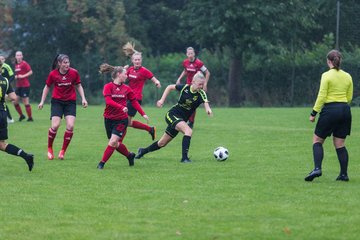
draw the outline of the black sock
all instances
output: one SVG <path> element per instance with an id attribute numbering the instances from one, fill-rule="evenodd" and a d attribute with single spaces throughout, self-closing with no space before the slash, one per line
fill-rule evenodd
<path id="1" fill-rule="evenodd" d="M 348 153 L 346 148 L 344 145 L 344 147 L 336 149 L 337 154 L 340 165 L 340 170 L 341 168 L 340 174 L 341 174 L 347 175 L 348 161 Z"/>
<path id="2" fill-rule="evenodd" d="M 7 117 L 10 119 L 12 119 L 12 118 L 11 114 L 7 105 L 6 106 Z"/>
<path id="3" fill-rule="evenodd" d="M 188 159 L 188 153 L 190 145 L 191 137 L 191 136 L 184 135 L 182 142 L 182 159 Z"/>
<path id="4" fill-rule="evenodd" d="M 5 149 L 5 153 L 6 152 L 9 154 L 22 157 L 24 159 L 26 159 L 27 155 L 28 154 L 21 149 L 14 145 L 10 144 L 9 143 Z"/>
<path id="5" fill-rule="evenodd" d="M 313 144 L 313 154 L 315 169 L 321 169 L 322 162 L 324 155 L 323 147 L 322 143 L 321 143 L 318 142 Z"/>
<path id="6" fill-rule="evenodd" d="M 158 146 L 158 141 L 155 142 L 151 144 L 151 145 L 144 149 L 145 151 L 145 153 L 152 152 L 157 150 L 161 148 Z"/>

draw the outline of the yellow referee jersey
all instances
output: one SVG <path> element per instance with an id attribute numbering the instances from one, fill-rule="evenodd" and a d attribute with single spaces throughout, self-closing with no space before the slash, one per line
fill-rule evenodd
<path id="1" fill-rule="evenodd" d="M 341 102 L 350 103 L 352 99 L 353 95 L 353 84 L 351 75 L 346 72 L 342 70 L 331 69 L 328 71 L 323 73 L 321 79 L 320 87 L 319 91 L 313 110 L 317 112 L 320 112 L 322 108 L 325 103 L 336 102 Z"/>

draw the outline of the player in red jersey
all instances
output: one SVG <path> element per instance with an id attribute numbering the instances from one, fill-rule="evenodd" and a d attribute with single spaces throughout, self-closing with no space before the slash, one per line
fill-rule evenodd
<path id="1" fill-rule="evenodd" d="M 155 77 L 151 71 L 146 68 L 142 66 L 142 54 L 134 49 L 134 45 L 128 42 L 123 48 L 124 52 L 127 56 L 131 56 L 131 60 L 134 66 L 127 68 L 127 75 L 129 86 L 133 91 L 140 105 L 141 105 L 143 96 L 142 92 L 143 92 L 144 85 L 147 80 L 151 80 L 157 88 L 161 88 L 160 81 Z M 129 101 L 127 105 L 128 109 L 129 121 L 129 126 L 131 127 L 148 131 L 151 136 L 153 141 L 155 139 L 156 131 L 155 127 L 150 127 L 150 126 L 139 121 L 133 120 L 134 117 L 137 111 Z"/>
<path id="2" fill-rule="evenodd" d="M 186 50 L 187 59 L 184 60 L 182 65 L 184 69 L 178 78 L 176 82 L 176 84 L 180 84 L 181 80 L 185 75 L 186 77 L 186 84 L 191 85 L 194 75 L 199 71 L 203 72 L 205 76 L 205 83 L 203 87 L 203 91 L 207 91 L 207 86 L 210 75 L 210 73 L 201 60 L 196 57 L 194 48 L 190 47 L 189 46 Z M 194 111 L 194 112 L 190 118 L 189 117 L 188 123 L 191 128 L 193 128 L 195 117 L 196 111 Z"/>
<path id="3" fill-rule="evenodd" d="M 55 138 L 63 116 L 64 116 L 66 123 L 66 130 L 64 135 L 62 148 L 59 153 L 58 158 L 63 160 L 68 146 L 73 136 L 73 132 L 76 116 L 76 94 L 75 87 L 82 98 L 82 105 L 85 109 L 88 105 L 81 82 L 79 74 L 77 70 L 70 67 L 70 61 L 68 56 L 64 54 L 58 54 L 54 60 L 52 68 L 53 69 L 48 76 L 42 95 L 41 100 L 38 106 L 40 110 L 42 109 L 47 95 L 52 85 L 54 85 L 51 102 L 51 126 L 48 132 L 48 159 L 51 160 L 54 158 L 53 149 L 53 143 Z"/>
<path id="4" fill-rule="evenodd" d="M 24 60 L 23 59 L 23 54 L 21 51 L 17 51 L 15 55 L 16 60 L 15 69 L 16 90 L 15 92 L 17 96 L 17 98 L 14 104 L 16 110 L 19 114 L 19 121 L 21 121 L 25 119 L 25 117 L 19 104 L 19 99 L 22 98 L 22 102 L 25 106 L 25 108 L 28 118 L 27 122 L 28 121 L 33 121 L 32 114 L 31 106 L 29 102 L 30 88 L 30 83 L 28 77 L 32 75 L 34 73 L 33 72 L 29 64 Z"/>
<path id="5" fill-rule="evenodd" d="M 109 141 L 102 158 L 97 167 L 99 169 L 103 169 L 105 164 L 109 159 L 115 150 L 116 150 L 127 158 L 130 166 L 134 165 L 135 154 L 128 151 L 127 147 L 122 143 L 127 131 L 128 122 L 128 111 L 127 102 L 130 102 L 135 109 L 148 121 L 149 119 L 141 107 L 136 98 L 134 93 L 130 87 L 124 84 L 127 77 L 126 73 L 126 69 L 120 66 L 114 67 L 107 64 L 102 64 L 100 67 L 100 72 L 103 73 L 112 71 L 111 76 L 113 81 L 104 86 L 103 93 L 105 99 L 106 105 L 103 116 L 104 116 L 104 122 L 107 135 Z"/>

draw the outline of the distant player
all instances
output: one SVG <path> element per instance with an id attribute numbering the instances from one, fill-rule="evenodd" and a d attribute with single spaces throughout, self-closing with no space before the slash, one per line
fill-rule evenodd
<path id="1" fill-rule="evenodd" d="M 105 150 L 102 159 L 99 163 L 97 169 L 103 169 L 105 164 L 109 159 L 115 150 L 115 149 L 127 158 L 130 166 L 134 166 L 134 160 L 135 154 L 128 151 L 127 147 L 122 143 L 127 131 L 128 121 L 128 111 L 127 102 L 130 102 L 135 109 L 148 121 L 149 119 L 141 107 L 136 98 L 135 95 L 130 87 L 124 84 L 127 77 L 125 69 L 121 66 L 113 67 L 106 64 L 100 65 L 100 72 L 103 73 L 111 71 L 111 76 L 113 81 L 105 85 L 103 90 L 106 106 L 103 114 L 106 132 L 109 140 L 108 145 Z"/>
<path id="2" fill-rule="evenodd" d="M 186 84 L 190 85 L 192 81 L 194 75 L 199 71 L 201 71 L 204 75 L 205 73 L 205 83 L 203 88 L 205 92 L 206 90 L 207 92 L 207 85 L 209 80 L 210 74 L 209 70 L 206 67 L 201 60 L 196 57 L 194 48 L 190 47 L 189 46 L 186 50 L 187 59 L 184 60 L 182 65 L 184 69 L 180 75 L 176 82 L 176 84 L 180 84 L 181 80 L 185 75 L 186 77 Z M 194 111 L 194 112 L 190 118 L 189 117 L 188 123 L 191 128 L 193 128 L 195 119 L 196 111 Z"/>
<path id="3" fill-rule="evenodd" d="M 3 77 L 7 78 L 10 84 L 11 85 L 13 84 L 11 84 L 14 80 L 15 76 L 13 71 L 11 67 L 6 63 L 5 62 L 5 56 L 0 54 L 0 73 Z M 7 122 L 10 123 L 14 123 L 14 119 L 12 117 L 9 109 L 7 105 L 6 106 L 7 118 Z"/>
<path id="4" fill-rule="evenodd" d="M 182 142 L 182 154 L 181 163 L 190 163 L 191 161 L 188 156 L 192 134 L 192 129 L 188 126 L 187 121 L 192 114 L 202 103 L 204 104 L 206 113 L 210 116 L 212 116 L 212 111 L 209 105 L 208 99 L 203 87 L 206 81 L 204 76 L 201 72 L 197 72 L 193 78 L 191 85 L 169 85 L 165 90 L 161 98 L 157 103 L 157 107 L 162 107 L 166 98 L 171 91 L 176 90 L 180 92 L 180 96 L 177 104 L 172 107 L 167 113 L 165 117 L 165 120 L 168 125 L 162 137 L 157 141 L 145 148 L 139 148 L 136 157 L 138 159 L 150 152 L 156 151 L 165 146 L 176 137 L 179 131 L 183 133 L 184 135 Z"/>
<path id="5" fill-rule="evenodd" d="M 48 132 L 48 160 L 54 160 L 53 143 L 60 125 L 62 117 L 64 117 L 66 122 L 66 130 L 64 134 L 62 149 L 60 151 L 58 155 L 59 160 L 63 160 L 67 149 L 73 136 L 73 133 L 76 116 L 76 89 L 80 95 L 82 100 L 82 105 L 85 109 L 88 105 L 81 82 L 79 72 L 75 69 L 70 67 L 70 61 L 68 56 L 64 54 L 58 54 L 54 59 L 52 67 L 53 69 L 48 76 L 42 95 L 41 100 L 38 106 L 40 110 L 42 109 L 47 95 L 50 90 L 51 86 L 54 86 L 52 93 L 51 106 L 51 126 Z"/>
<path id="6" fill-rule="evenodd" d="M 19 114 L 19 121 L 21 121 L 25 119 L 25 117 L 19 104 L 19 99 L 22 99 L 22 103 L 25 105 L 25 109 L 28 117 L 27 121 L 31 122 L 33 121 L 32 112 L 31 106 L 29 102 L 30 90 L 30 85 L 29 78 L 33 73 L 33 72 L 29 64 L 24 60 L 23 59 L 23 54 L 21 51 L 17 51 L 15 55 L 16 60 L 15 69 L 14 67 L 15 72 L 16 88 L 16 95 L 18 96 L 14 104 L 16 110 Z"/>
<path id="7" fill-rule="evenodd" d="M 352 78 L 350 74 L 340 69 L 342 58 L 341 53 L 337 50 L 332 50 L 327 55 L 327 64 L 330 69 L 322 74 L 319 92 L 312 112 L 309 118 L 311 122 L 315 121 L 316 116 L 320 111 L 320 116 L 317 122 L 313 138 L 313 148 L 314 170 L 305 177 L 305 181 L 312 181 L 313 179 L 322 175 L 322 162 L 324 155 L 323 144 L 328 136 L 333 135 L 333 142 L 340 165 L 340 173 L 336 180 L 339 181 L 349 181 L 347 170 L 349 157 L 345 146 L 345 142 L 347 135 L 350 135 L 352 118 L 351 111 L 349 104 L 351 102 L 353 95 L 353 85 Z"/>
<path id="8" fill-rule="evenodd" d="M 141 52 L 136 51 L 134 47 L 131 43 L 127 43 L 123 48 L 124 52 L 127 56 L 131 56 L 131 60 L 134 66 L 129 67 L 127 70 L 128 85 L 133 91 L 140 105 L 142 104 L 143 92 L 144 85 L 147 80 L 151 80 L 157 88 L 161 88 L 160 81 L 155 77 L 151 71 L 146 68 L 142 66 L 142 56 Z M 150 134 L 153 140 L 155 139 L 156 131 L 155 127 L 150 127 L 150 126 L 139 121 L 133 120 L 134 116 L 135 116 L 137 111 L 129 101 L 126 107 L 128 107 L 129 123 L 129 127 L 145 130 Z"/>
<path id="9" fill-rule="evenodd" d="M 12 101 L 16 101 L 16 96 L 13 89 L 9 83 L 9 81 L 5 78 L 0 75 L 0 150 L 12 155 L 18 156 L 23 158 L 26 162 L 28 166 L 29 171 L 31 171 L 34 165 L 34 156 L 31 154 L 26 153 L 25 151 L 14 145 L 6 143 L 7 138 L 8 140 L 7 118 L 5 98 L 5 95 L 9 95 L 8 96 Z"/>

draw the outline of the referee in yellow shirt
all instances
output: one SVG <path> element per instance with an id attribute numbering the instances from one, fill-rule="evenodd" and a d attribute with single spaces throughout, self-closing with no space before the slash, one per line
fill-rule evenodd
<path id="1" fill-rule="evenodd" d="M 309 119 L 313 123 L 315 120 L 316 116 L 320 111 L 320 116 L 317 122 L 313 138 L 313 154 L 315 169 L 305 177 L 305 181 L 312 181 L 313 179 L 322 175 L 321 166 L 324 154 L 323 145 L 326 137 L 333 135 L 333 143 L 335 147 L 340 165 L 340 173 L 336 180 L 341 181 L 349 181 L 347 172 L 348 164 L 348 153 L 345 144 L 346 135 L 350 135 L 352 117 L 349 103 L 351 102 L 353 95 L 353 85 L 352 78 L 350 74 L 340 69 L 342 58 L 341 53 L 337 50 L 331 50 L 327 55 L 327 64 L 330 69 L 322 74 L 319 92 L 312 112 Z"/>

